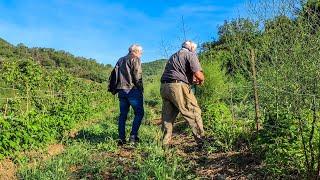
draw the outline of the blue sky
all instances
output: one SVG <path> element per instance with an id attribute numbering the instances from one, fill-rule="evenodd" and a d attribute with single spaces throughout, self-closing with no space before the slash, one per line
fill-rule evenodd
<path id="1" fill-rule="evenodd" d="M 187 0 L 183 1 L 171 0 L 90 0 L 0 0 L 0 37 L 15 45 L 19 43 L 23 43 L 29 47 L 43 47 L 54 48 L 58 50 L 65 50 L 77 56 L 81 56 L 96 59 L 98 62 L 108 64 L 115 64 L 118 58 L 126 54 L 130 44 L 135 43 L 142 44 L 144 51 L 142 61 L 147 62 L 158 59 L 167 57 L 167 55 L 177 50 L 184 38 L 182 24 L 182 15 L 184 18 L 186 37 L 198 43 L 209 41 L 217 36 L 217 27 L 226 20 L 245 15 L 246 0 L 228 0 L 224 1 L 214 0 Z"/>

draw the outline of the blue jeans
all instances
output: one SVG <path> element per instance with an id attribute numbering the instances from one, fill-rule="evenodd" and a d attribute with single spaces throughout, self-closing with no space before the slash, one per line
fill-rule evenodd
<path id="1" fill-rule="evenodd" d="M 130 106 L 132 106 L 134 113 L 135 116 L 133 121 L 131 133 L 130 135 L 136 137 L 134 138 L 138 137 L 138 131 L 142 121 L 144 114 L 143 99 L 143 95 L 141 90 L 137 89 L 131 89 L 129 92 L 124 90 L 120 90 L 118 93 L 118 97 L 120 102 L 120 115 L 118 121 L 118 125 L 119 139 L 124 140 L 125 140 L 125 127 L 126 121 Z"/>

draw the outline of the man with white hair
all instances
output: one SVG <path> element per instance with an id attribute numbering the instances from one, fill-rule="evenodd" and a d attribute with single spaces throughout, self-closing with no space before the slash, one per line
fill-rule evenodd
<path id="1" fill-rule="evenodd" d="M 201 110 L 198 104 L 195 96 L 192 91 L 190 86 L 193 84 L 199 85 L 203 84 L 204 80 L 204 75 L 199 61 L 196 52 L 197 45 L 191 41 L 185 41 L 182 45 L 181 49 L 170 57 L 166 65 L 165 69 L 161 78 L 161 95 L 163 100 L 162 111 L 162 128 L 164 132 L 163 141 L 163 145 L 169 145 L 172 137 L 173 125 L 176 118 L 179 112 L 180 112 L 183 118 L 188 122 L 192 129 L 192 132 L 196 141 L 198 145 L 202 145 L 204 136 L 204 132 L 202 120 L 201 115 Z"/>
<path id="2" fill-rule="evenodd" d="M 143 91 L 142 70 L 141 66 L 142 46 L 134 44 L 129 47 L 129 53 L 125 56 L 119 59 L 116 65 L 118 67 L 117 76 L 117 84 L 116 88 L 118 92 L 118 96 L 120 104 L 120 115 L 118 121 L 118 130 L 119 136 L 118 145 L 124 145 L 126 142 L 125 127 L 126 121 L 130 106 L 133 108 L 135 116 L 133 122 L 129 140 L 131 143 L 135 143 L 139 142 L 138 133 L 139 128 L 144 115 L 143 98 Z"/>

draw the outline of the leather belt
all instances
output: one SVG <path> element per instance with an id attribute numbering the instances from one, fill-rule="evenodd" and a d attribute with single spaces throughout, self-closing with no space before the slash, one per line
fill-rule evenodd
<path id="1" fill-rule="evenodd" d="M 171 83 L 183 83 L 187 84 L 185 82 L 178 80 L 165 80 L 160 82 L 164 84 Z"/>

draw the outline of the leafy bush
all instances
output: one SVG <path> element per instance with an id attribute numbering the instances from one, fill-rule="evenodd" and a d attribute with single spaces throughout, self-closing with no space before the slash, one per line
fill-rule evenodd
<path id="1" fill-rule="evenodd" d="M 61 139 L 65 133 L 80 122 L 92 117 L 96 113 L 104 111 L 114 103 L 110 95 L 106 92 L 103 84 L 90 82 L 75 78 L 64 70 L 60 69 L 48 71 L 33 61 L 28 59 L 24 60 L 6 59 L 1 62 L 1 73 L 0 77 L 6 87 L 13 87 L 14 89 L 8 89 L 16 92 L 15 96 L 7 97 L 9 101 L 2 101 L 2 106 L 0 120 L 0 146 L 0 158 L 7 156 L 14 156 L 14 152 L 40 147 L 50 142 Z"/>

